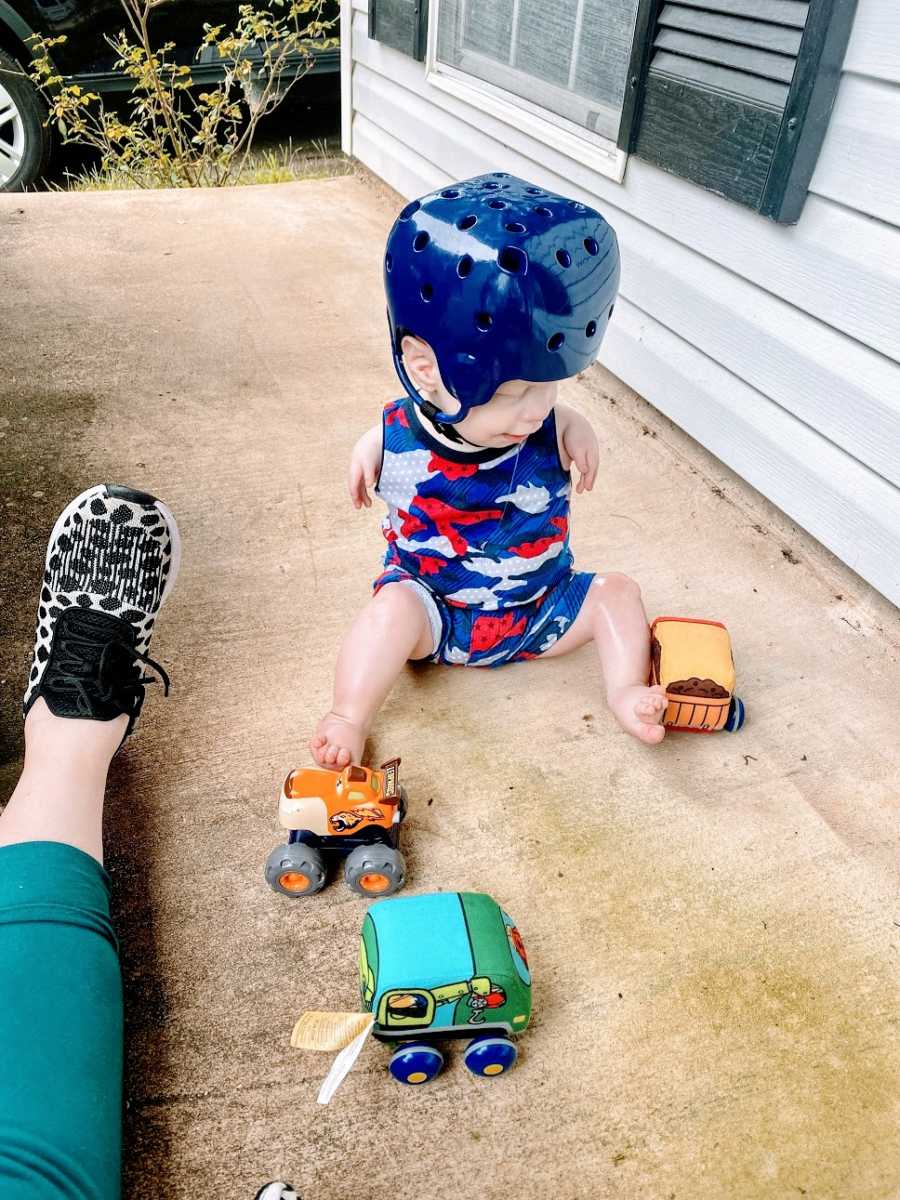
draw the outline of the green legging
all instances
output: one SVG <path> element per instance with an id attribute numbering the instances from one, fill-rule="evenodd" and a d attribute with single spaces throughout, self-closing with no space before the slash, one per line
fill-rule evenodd
<path id="1" fill-rule="evenodd" d="M 120 1197 L 122 1061 L 123 1047 L 122 993 L 117 944 L 109 913 L 109 880 L 102 866 L 82 851 L 58 842 L 29 842 L 0 848 L 0 1195 L 0 1200 L 116 1200 Z"/>

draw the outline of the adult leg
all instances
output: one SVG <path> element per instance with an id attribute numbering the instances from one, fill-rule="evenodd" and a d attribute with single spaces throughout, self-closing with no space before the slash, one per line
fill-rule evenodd
<path id="1" fill-rule="evenodd" d="M 43 1200 L 53 1196 L 84 1200 L 116 1200 L 120 1193 L 122 1041 L 122 997 L 117 945 L 109 914 L 109 881 L 101 864 L 100 831 L 107 769 L 128 724 L 125 715 L 110 722 L 76 721 L 54 716 L 39 697 L 30 711 L 25 725 L 26 753 L 23 774 L 0 820 L 0 1010 L 3 1014 L 3 1065 L 0 1074 L 0 1200 Z"/>
<path id="2" fill-rule="evenodd" d="M 648 686 L 650 663 L 649 625 L 638 585 L 627 576 L 616 572 L 596 576 L 575 620 L 565 634 L 542 654 L 541 658 L 550 658 L 569 653 L 590 641 L 595 643 L 600 659 L 609 706 L 622 728 L 643 742 L 654 744 L 662 740 L 666 732 L 660 722 L 667 706 L 662 688 Z"/>
<path id="3" fill-rule="evenodd" d="M 424 602 L 417 590 L 395 581 L 382 587 L 355 619 L 341 645 L 336 666 L 332 708 L 322 717 L 308 747 L 318 765 L 340 770 L 352 762 L 361 763 L 365 741 L 374 718 L 408 660 L 424 658 L 434 651 L 434 631 Z"/>
<path id="4" fill-rule="evenodd" d="M 147 655 L 155 617 L 177 574 L 179 541 L 174 517 L 153 497 L 121 487 L 98 485 L 75 498 L 60 515 L 51 534 L 42 585 L 34 654 L 25 699 L 25 762 L 20 780 L 0 819 L 0 1005 L 4 1034 L 0 1090 L 0 1200 L 118 1200 L 120 1193 L 122 1055 L 122 997 L 117 945 L 109 914 L 109 882 L 102 866 L 102 808 L 109 761 L 140 713 L 146 681 L 140 664 L 158 668 Z"/>

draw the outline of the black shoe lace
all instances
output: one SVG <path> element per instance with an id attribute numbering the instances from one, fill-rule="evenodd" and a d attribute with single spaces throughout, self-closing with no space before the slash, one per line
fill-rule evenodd
<path id="1" fill-rule="evenodd" d="M 97 641 L 70 628 L 61 639 L 60 655 L 55 665 L 54 682 L 57 689 L 62 685 L 71 689 L 76 695 L 79 708 L 88 715 L 93 712 L 92 698 L 113 703 L 132 716 L 138 713 L 143 703 L 146 685 L 158 681 L 153 675 L 142 675 L 136 663 L 143 663 L 156 671 L 164 686 L 164 695 L 168 696 L 170 688 L 169 676 L 161 665 L 126 641 L 114 638 L 106 642 L 97 661 Z M 139 672 L 136 678 L 130 676 L 135 669 Z"/>

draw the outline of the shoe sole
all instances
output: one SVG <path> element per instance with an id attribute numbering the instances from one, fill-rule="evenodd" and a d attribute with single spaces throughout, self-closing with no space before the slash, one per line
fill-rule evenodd
<path id="1" fill-rule="evenodd" d="M 159 511 L 166 523 L 172 544 L 171 559 L 169 574 L 161 594 L 157 612 L 161 609 L 177 578 L 180 569 L 181 557 L 181 538 L 174 515 L 165 503 L 150 494 L 120 485 L 96 484 L 86 489 L 69 502 L 59 515 L 52 529 L 48 543 L 48 552 L 64 529 L 65 522 L 69 516 L 73 514 L 84 501 L 96 498 L 108 500 L 120 499 L 134 503 L 151 504 Z"/>

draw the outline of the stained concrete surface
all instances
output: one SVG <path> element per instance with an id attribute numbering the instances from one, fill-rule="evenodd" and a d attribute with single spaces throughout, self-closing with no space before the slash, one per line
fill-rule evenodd
<path id="1" fill-rule="evenodd" d="M 406 674 L 379 719 L 371 757 L 401 754 L 412 806 L 405 838 L 411 889 L 487 889 L 518 918 L 535 971 L 535 1019 L 514 1072 L 494 1082 L 471 1080 L 458 1059 L 428 1088 L 404 1091 L 387 1079 L 384 1048 L 371 1044 L 329 1109 L 314 1103 L 326 1060 L 289 1049 L 288 1030 L 303 1008 L 356 1008 L 355 951 L 363 903 L 336 882 L 312 902 L 291 903 L 266 890 L 260 868 L 277 837 L 275 791 L 287 768 L 307 761 L 304 744 L 328 696 L 340 632 L 365 598 L 381 552 L 377 511 L 355 514 L 344 492 L 349 447 L 397 389 L 389 360 L 379 262 L 398 198 L 365 177 L 226 192 L 0 197 L 2 540 L 2 792 L 14 786 L 22 746 L 17 709 L 31 642 L 34 596 L 47 529 L 73 492 L 104 478 L 154 490 L 175 509 L 185 542 L 182 577 L 158 624 L 153 651 L 174 677 L 171 699 L 150 696 L 138 735 L 113 764 L 107 842 L 123 948 L 128 1010 L 127 1197 L 251 1197 L 262 1180 L 284 1175 L 307 1200 L 573 1198 L 632 1200 L 886 1200 L 900 1196 L 897 1015 L 900 944 L 898 890 L 897 613 L 782 515 L 599 367 L 564 387 L 564 398 L 595 421 L 603 448 L 597 489 L 574 503 L 574 547 L 581 566 L 628 571 L 642 583 L 649 612 L 719 617 L 730 627 L 749 723 L 738 736 L 670 736 L 660 748 L 642 748 L 620 734 L 605 710 L 593 652 L 484 673 L 430 669 Z"/>

